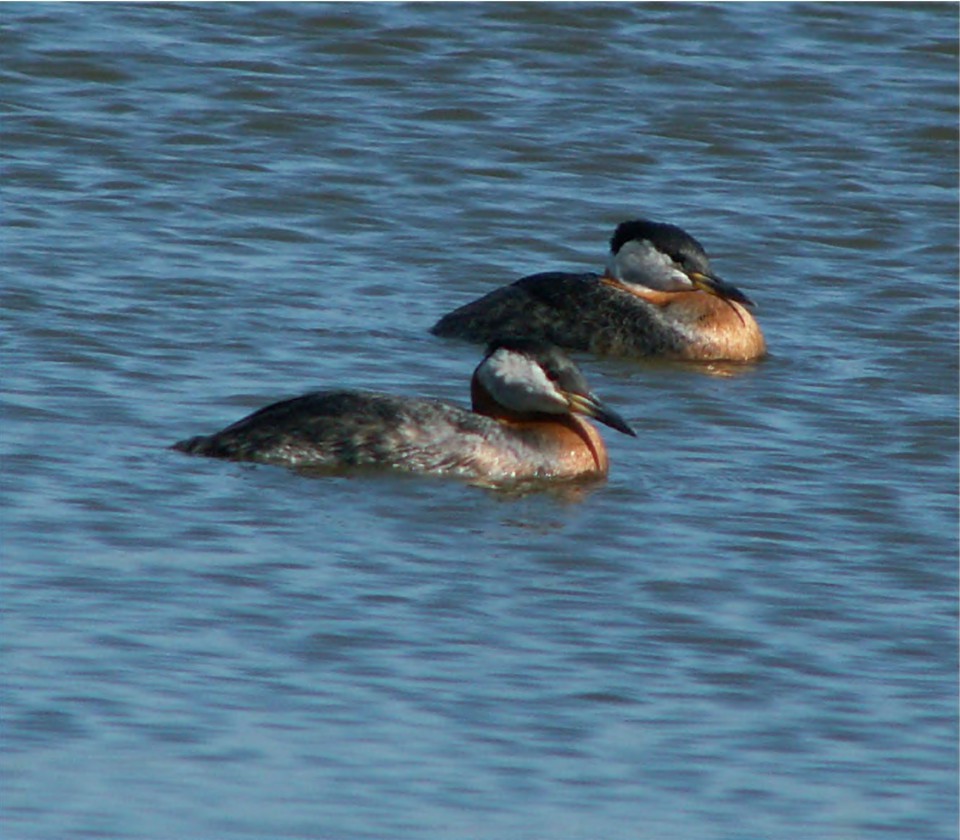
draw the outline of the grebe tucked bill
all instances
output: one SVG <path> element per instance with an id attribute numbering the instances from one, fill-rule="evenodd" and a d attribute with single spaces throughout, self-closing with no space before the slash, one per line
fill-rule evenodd
<path id="1" fill-rule="evenodd" d="M 610 241 L 611 255 L 603 275 L 548 272 L 524 277 L 444 316 L 430 329 L 435 335 L 483 343 L 500 334 L 522 335 L 569 349 L 627 358 L 655 356 L 702 361 L 748 361 L 766 355 L 765 339 L 756 321 L 746 307 L 754 305 L 744 294 L 712 273 L 707 256 L 699 242 L 677 226 L 643 220 L 620 223 Z"/>
<path id="2" fill-rule="evenodd" d="M 181 441 L 172 447 L 190 454 L 275 464 L 302 469 L 374 466 L 498 482 L 520 479 L 549 479 L 606 475 L 609 461 L 602 438 L 594 426 L 578 415 L 589 416 L 626 434 L 636 435 L 623 419 L 591 394 L 579 369 L 558 348 L 524 340 L 504 340 L 493 343 L 472 376 L 472 411 L 445 402 L 357 391 L 321 391 L 269 405 L 217 433 Z"/>

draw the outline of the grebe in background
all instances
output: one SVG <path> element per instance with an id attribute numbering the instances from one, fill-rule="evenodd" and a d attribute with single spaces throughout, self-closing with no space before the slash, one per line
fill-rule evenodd
<path id="1" fill-rule="evenodd" d="M 609 465 L 606 449 L 598 430 L 581 416 L 590 417 L 626 434 L 636 435 L 626 422 L 592 395 L 579 369 L 558 348 L 526 340 L 501 340 L 492 344 L 471 378 L 472 411 L 445 402 L 357 391 L 321 391 L 269 405 L 217 433 L 181 441 L 172 448 L 191 454 L 280 465 L 301 469 L 360 467 L 384 467 L 410 472 L 446 475 L 497 482 L 516 480 L 605 476 Z"/>
<path id="2" fill-rule="evenodd" d="M 754 306 L 744 294 L 712 273 L 707 256 L 699 242 L 677 226 L 644 220 L 620 223 L 610 241 L 611 255 L 603 275 L 552 272 L 530 275 L 497 290 L 444 316 L 430 329 L 435 335 L 483 343 L 500 334 L 521 335 L 568 349 L 626 358 L 655 356 L 700 361 L 749 361 L 766 355 L 765 337 L 747 307 Z"/>

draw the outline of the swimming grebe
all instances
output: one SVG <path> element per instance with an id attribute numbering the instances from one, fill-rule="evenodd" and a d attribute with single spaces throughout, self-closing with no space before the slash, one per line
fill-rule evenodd
<path id="1" fill-rule="evenodd" d="M 437 336 L 484 342 L 496 335 L 522 335 L 570 349 L 622 357 L 658 356 L 681 359 L 746 361 L 762 357 L 766 351 L 765 341 L 757 322 L 746 307 L 754 305 L 744 294 L 712 273 L 707 256 L 699 242 L 677 226 L 643 220 L 620 223 L 610 241 L 611 255 L 603 275 L 550 272 L 527 276 L 506 287 L 499 288 L 441 318 L 430 331 Z"/>
<path id="2" fill-rule="evenodd" d="M 505 340 L 492 344 L 473 375 L 471 385 L 473 411 L 439 401 L 354 391 L 322 391 L 269 405 L 217 433 L 181 441 L 173 447 L 187 453 L 245 461 L 277 464 L 302 469 L 374 466 L 492 481 L 606 475 L 609 459 L 599 431 L 576 414 L 591 417 L 631 436 L 636 435 L 623 419 L 591 394 L 579 369 L 558 348 L 524 340 Z"/>

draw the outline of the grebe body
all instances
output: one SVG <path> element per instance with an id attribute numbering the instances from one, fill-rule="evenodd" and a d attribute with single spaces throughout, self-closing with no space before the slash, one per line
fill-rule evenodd
<path id="1" fill-rule="evenodd" d="M 521 479 L 548 479 L 606 475 L 610 463 L 599 431 L 583 417 L 593 418 L 629 435 L 635 434 L 623 419 L 591 394 L 579 370 L 559 349 L 520 340 L 493 344 L 474 373 L 471 384 L 473 411 L 440 401 L 358 391 L 320 391 L 267 406 L 219 432 L 178 442 L 174 448 L 190 454 L 281 465 L 301 469 L 338 469 L 354 467 L 379 467 L 497 482 Z"/>
<path id="2" fill-rule="evenodd" d="M 641 220 L 621 223 L 611 240 L 611 256 L 604 274 L 548 273 L 532 274 L 445 315 L 430 330 L 437 335 L 482 343 L 499 334 L 522 335 L 569 349 L 627 358 L 656 356 L 699 361 L 747 361 L 762 357 L 767 351 L 762 331 L 748 308 L 753 304 L 741 291 L 712 274 L 703 246 L 677 226 Z"/>

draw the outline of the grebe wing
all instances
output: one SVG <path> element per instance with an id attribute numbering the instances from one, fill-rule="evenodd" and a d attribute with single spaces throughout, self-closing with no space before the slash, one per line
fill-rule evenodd
<path id="1" fill-rule="evenodd" d="M 600 287 L 597 274 L 546 272 L 523 277 L 512 284 L 494 290 L 486 295 L 443 316 L 430 330 L 435 335 L 485 343 L 500 336 L 515 335 L 547 342 L 574 349 L 587 349 L 589 345 L 589 330 L 583 327 L 584 305 Z"/>
<path id="2" fill-rule="evenodd" d="M 300 468 L 331 468 L 357 466 L 384 466 L 419 471 L 473 473 L 484 450 L 486 438 L 500 427 L 494 420 L 445 402 L 358 391 L 319 391 L 268 405 L 214 434 L 191 438 L 175 444 L 173 448 L 192 454 Z"/>
<path id="3" fill-rule="evenodd" d="M 389 404 L 378 394 L 349 391 L 319 391 L 269 404 L 214 434 L 194 437 L 177 443 L 174 448 L 188 453 L 240 460 L 268 461 L 283 460 L 282 452 L 288 453 L 287 460 L 293 460 L 293 451 L 301 451 L 308 446 L 318 449 L 330 447 L 334 441 L 363 432 L 364 426 L 380 421 L 391 422 Z"/>

